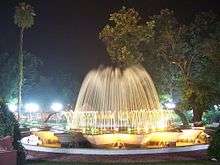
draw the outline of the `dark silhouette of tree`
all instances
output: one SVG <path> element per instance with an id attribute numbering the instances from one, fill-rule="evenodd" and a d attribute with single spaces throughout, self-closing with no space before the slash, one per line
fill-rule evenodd
<path id="1" fill-rule="evenodd" d="M 23 67 L 23 45 L 24 31 L 30 28 L 34 25 L 34 18 L 35 14 L 32 6 L 23 2 L 16 6 L 14 18 L 14 23 L 18 26 L 20 30 L 19 47 L 19 61 L 18 59 L 19 67 L 19 73 L 18 90 L 18 119 L 20 118 L 20 114 L 22 103 L 22 90 L 24 73 L 23 72 L 24 68 Z"/>

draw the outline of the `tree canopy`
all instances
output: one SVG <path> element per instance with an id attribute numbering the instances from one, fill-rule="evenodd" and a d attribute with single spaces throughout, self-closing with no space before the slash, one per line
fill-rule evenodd
<path id="1" fill-rule="evenodd" d="M 109 20 L 109 24 L 106 25 L 100 33 L 99 37 L 106 43 L 107 49 L 108 52 L 112 61 L 116 63 L 121 66 L 128 66 L 133 64 L 137 64 L 143 62 L 143 54 L 141 50 L 140 49 L 141 44 L 144 42 L 148 42 L 149 40 L 153 35 L 153 23 L 149 22 L 145 24 L 141 24 L 141 18 L 138 13 L 138 12 L 133 9 L 126 9 L 124 6 L 122 9 L 115 13 L 111 14 Z"/>
<path id="2" fill-rule="evenodd" d="M 26 29 L 31 28 L 29 27 L 33 26 L 34 22 L 34 18 L 35 14 L 33 7 L 31 5 L 24 3 L 26 2 L 22 2 L 17 6 L 16 6 L 14 18 L 14 23 L 20 28 L 25 30 Z"/>
<path id="3" fill-rule="evenodd" d="M 174 12 L 168 9 L 164 9 L 157 15 L 153 15 L 146 19 L 141 18 L 135 9 L 128 9 L 123 7 L 121 10 L 110 15 L 109 22 L 102 30 L 100 33 L 100 39 L 106 44 L 106 48 L 112 61 L 120 66 L 127 66 L 141 63 L 145 66 L 152 76 L 160 94 L 168 94 L 172 96 L 177 103 L 181 104 L 178 108 L 193 109 L 194 115 L 194 121 L 200 121 L 203 113 L 209 106 L 214 104 L 214 100 L 220 96 L 218 96 L 219 90 L 219 55 L 219 28 L 220 30 L 219 22 L 216 17 L 212 12 L 196 14 L 190 23 L 179 22 Z M 211 75 L 208 71 L 212 71 Z"/>

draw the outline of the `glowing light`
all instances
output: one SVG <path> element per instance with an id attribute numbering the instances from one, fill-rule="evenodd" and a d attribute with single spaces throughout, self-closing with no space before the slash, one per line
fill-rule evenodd
<path id="1" fill-rule="evenodd" d="M 124 69 L 107 67 L 108 68 L 101 68 L 89 72 L 84 80 L 81 88 L 79 94 L 74 111 L 65 112 L 68 128 L 83 130 L 83 133 L 87 134 L 91 134 L 91 128 L 95 128 L 101 133 L 110 132 L 119 133 L 124 131 L 129 132 L 128 128 L 133 128 L 131 130 L 140 134 L 163 128 L 167 128 L 167 122 L 161 122 L 161 118 L 168 119 L 172 118 L 172 114 L 166 110 L 162 110 L 157 92 L 153 82 L 150 76 L 144 68 L 140 66 L 133 66 Z"/>
<path id="2" fill-rule="evenodd" d="M 165 107 L 168 109 L 174 109 L 176 106 L 176 104 L 172 102 L 167 102 L 166 104 L 165 102 Z"/>
<path id="3" fill-rule="evenodd" d="M 11 112 L 15 112 L 17 109 L 17 105 L 9 103 L 8 106 L 8 107 Z"/>
<path id="4" fill-rule="evenodd" d="M 129 145 L 133 145 L 140 146 L 143 148 L 155 148 L 168 147 L 183 146 L 199 144 L 204 144 L 208 142 L 208 135 L 203 132 L 205 131 L 201 130 L 195 130 L 185 129 L 187 130 L 182 130 L 182 132 L 163 132 L 165 131 L 159 132 L 154 132 L 147 134 L 135 135 L 137 134 L 119 134 L 121 133 L 113 134 L 89 135 L 84 136 L 91 142 L 89 143 L 94 143 L 98 146 L 109 148 L 115 147 L 120 148 L 127 145 L 129 148 Z"/>
<path id="5" fill-rule="evenodd" d="M 39 105 L 35 103 L 28 103 L 25 105 L 25 109 L 26 111 L 32 113 L 30 112 L 35 112 L 39 111 Z"/>
<path id="6" fill-rule="evenodd" d="M 217 110 L 220 108 L 220 104 L 218 105 L 214 105 L 214 109 Z"/>
<path id="7" fill-rule="evenodd" d="M 57 103 L 53 103 L 51 106 L 51 109 L 56 112 L 61 111 L 63 109 L 63 105 L 61 103 L 55 102 Z"/>

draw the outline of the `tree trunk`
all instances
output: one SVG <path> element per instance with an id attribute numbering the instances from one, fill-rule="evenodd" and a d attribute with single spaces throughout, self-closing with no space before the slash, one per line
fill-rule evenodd
<path id="1" fill-rule="evenodd" d="M 18 80 L 19 78 L 18 85 L 18 122 L 20 119 L 20 114 L 22 106 L 22 93 L 23 79 L 24 75 L 23 70 L 23 35 L 24 29 L 22 28 L 21 27 L 20 32 L 19 48 L 18 68 L 19 74 Z"/>
<path id="2" fill-rule="evenodd" d="M 191 105 L 193 109 L 193 122 L 201 122 L 202 120 L 203 110 L 199 109 L 200 108 L 195 105 Z"/>

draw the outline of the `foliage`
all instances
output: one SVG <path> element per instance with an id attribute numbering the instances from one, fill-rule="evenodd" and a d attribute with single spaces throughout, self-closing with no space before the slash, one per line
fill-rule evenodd
<path id="1" fill-rule="evenodd" d="M 0 137 L 11 136 L 13 137 L 13 146 L 16 151 L 17 149 L 17 159 L 18 165 L 22 165 L 24 163 L 25 159 L 25 154 L 24 149 L 20 142 L 21 136 L 19 128 L 19 125 L 12 112 L 9 111 L 7 106 L 6 105 L 3 101 L 0 101 Z"/>
<path id="2" fill-rule="evenodd" d="M 14 23 L 18 26 L 20 30 L 19 43 L 19 47 L 18 70 L 18 109 L 18 119 L 20 119 L 20 113 L 22 106 L 22 92 L 24 77 L 24 60 L 23 49 L 23 45 L 24 31 L 34 25 L 34 18 L 35 14 L 33 9 L 31 5 L 27 4 L 24 2 L 22 2 L 16 7 L 15 12 L 14 19 Z"/>
<path id="3" fill-rule="evenodd" d="M 155 22 L 155 34 L 156 44 L 158 45 L 157 54 L 166 60 L 170 63 L 175 65 L 178 67 L 181 74 L 182 82 L 182 97 L 186 105 L 193 109 L 194 116 L 193 121 L 200 121 L 203 113 L 210 105 L 216 96 L 217 92 L 213 83 L 218 83 L 218 81 L 212 81 L 211 83 L 207 83 L 207 76 L 211 76 L 205 72 L 212 61 L 209 60 L 210 56 L 217 53 L 217 49 L 216 45 L 220 45 L 218 39 L 213 37 L 217 34 L 216 28 L 217 29 L 215 16 L 211 13 L 203 13 L 196 15 L 193 21 L 189 25 L 185 25 L 178 22 L 175 17 L 173 11 L 167 10 L 161 10 L 160 15 L 153 16 L 152 18 Z M 212 75 L 212 79 L 217 76 Z M 214 70 L 217 71 L 217 68 Z"/>
<path id="4" fill-rule="evenodd" d="M 4 96 L 4 98 L 8 101 L 13 100 L 17 95 L 17 86 L 18 74 L 17 76 L 18 69 L 18 65 L 15 54 L 4 53 L 0 55 L 0 68 L 1 72 L 0 77 L 0 96 Z M 29 96 L 33 94 L 33 89 L 37 87 L 37 84 L 39 84 L 39 80 L 41 73 L 42 62 L 40 58 L 30 53 L 24 53 L 24 92 L 23 96 L 26 98 L 31 97 Z"/>
<path id="5" fill-rule="evenodd" d="M 17 80 L 17 64 L 15 59 L 14 56 L 13 56 L 8 53 L 4 53 L 0 55 L 0 68 L 1 72 L 0 77 L 0 96 L 4 97 L 7 101 L 8 100 L 15 98 L 17 94 L 16 84 Z"/>
<path id="6" fill-rule="evenodd" d="M 203 121 L 205 124 L 220 123 L 220 107 L 215 105 L 216 106 L 212 107 L 206 112 L 205 113 L 203 116 Z"/>
<path id="7" fill-rule="evenodd" d="M 35 13 L 32 6 L 28 4 L 27 4 L 24 2 L 21 3 L 20 2 L 18 6 L 16 6 L 14 18 L 14 22 L 19 28 L 26 29 L 30 28 L 34 23 L 34 19 Z"/>
<path id="8" fill-rule="evenodd" d="M 176 68 L 172 66 L 163 59 L 156 56 L 155 50 L 157 49 L 156 44 L 154 37 L 155 22 L 150 20 L 146 22 L 142 20 L 138 13 L 135 9 L 127 9 L 124 7 L 117 12 L 110 15 L 109 22 L 103 29 L 100 33 L 100 38 L 106 45 L 109 55 L 113 62 L 120 66 L 126 66 L 133 65 L 138 63 L 142 63 L 146 67 L 156 84 L 155 84 L 161 96 L 168 94 L 174 97 L 180 93 L 176 90 L 178 88 L 178 84 L 175 82 L 178 78 L 178 72 Z M 167 79 L 168 75 L 171 78 Z"/>
<path id="9" fill-rule="evenodd" d="M 146 21 L 140 18 L 138 12 L 133 9 L 122 8 L 121 10 L 110 15 L 110 25 L 106 25 L 100 33 L 100 37 L 106 44 L 109 55 L 113 61 L 125 66 L 142 62 L 152 76 L 160 95 L 170 95 L 178 104 L 179 112 L 185 109 L 193 109 L 193 121 L 200 121 L 202 117 L 203 112 L 207 110 L 210 106 L 219 101 L 220 86 L 219 75 L 220 71 L 219 58 L 219 50 L 220 44 L 219 40 L 220 30 L 220 23 L 212 12 L 197 14 L 193 20 L 193 21 L 187 24 L 181 23 L 176 19 L 173 11 L 167 9 L 161 10 L 160 14 L 152 16 Z M 121 51 L 124 47 L 126 51 Z"/>
<path id="10" fill-rule="evenodd" d="M 148 42 L 151 37 L 152 37 L 153 33 L 152 28 L 153 30 L 153 22 L 149 22 L 143 25 L 140 25 L 140 21 L 141 19 L 138 13 L 133 9 L 126 9 L 124 6 L 122 9 L 115 13 L 111 14 L 109 19 L 110 23 L 106 25 L 100 33 L 100 39 L 101 39 L 106 43 L 108 52 L 112 61 L 120 66 L 129 66 L 129 65 L 141 63 L 143 60 L 143 54 L 140 50 L 141 44 L 144 42 Z"/>
<path id="11" fill-rule="evenodd" d="M 212 140 L 210 145 L 209 146 L 208 151 L 208 155 L 211 157 L 213 157 L 217 159 L 218 160 L 220 160 L 220 128 L 217 129 L 219 130 L 216 130 L 215 134 Z"/>

